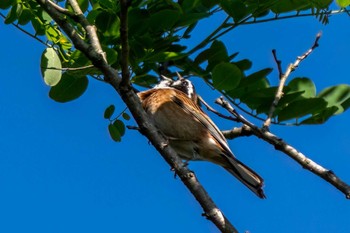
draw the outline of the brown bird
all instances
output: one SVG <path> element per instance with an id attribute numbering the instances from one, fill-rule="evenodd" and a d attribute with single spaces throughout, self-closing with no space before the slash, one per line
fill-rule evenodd
<path id="1" fill-rule="evenodd" d="M 179 79 L 175 81 L 169 78 L 163 76 L 163 80 L 152 89 L 137 93 L 144 109 L 148 114 L 157 128 L 168 138 L 169 144 L 178 154 L 181 159 L 187 160 L 199 160 L 208 161 L 220 165 L 233 175 L 258 196 L 261 198 L 265 198 L 263 190 L 263 179 L 251 169 L 235 158 L 227 143 L 226 139 L 218 128 L 205 112 L 204 113 L 197 103 L 197 96 L 194 87 L 190 81 L 179 76 Z"/>

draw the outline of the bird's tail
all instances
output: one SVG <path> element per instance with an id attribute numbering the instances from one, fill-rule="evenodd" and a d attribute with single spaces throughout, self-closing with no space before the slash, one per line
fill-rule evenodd
<path id="1" fill-rule="evenodd" d="M 264 183 L 263 179 L 255 172 L 247 166 L 245 165 L 234 157 L 226 157 L 228 162 L 223 166 L 224 168 L 238 179 L 246 186 L 258 196 L 261 198 L 266 198 L 262 188 Z"/>

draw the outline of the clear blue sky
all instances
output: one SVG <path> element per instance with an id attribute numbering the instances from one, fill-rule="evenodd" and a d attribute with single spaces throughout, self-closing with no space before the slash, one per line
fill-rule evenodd
<path id="1" fill-rule="evenodd" d="M 0 23 L 2 52 L 0 59 L 2 70 L 0 90 L 1 139 L 0 144 L 0 232 L 70 233 L 77 232 L 102 232 L 106 233 L 125 232 L 217 232 L 216 228 L 201 215 L 201 208 L 178 179 L 174 179 L 169 167 L 146 140 L 135 131 L 127 131 L 122 143 L 115 143 L 109 137 L 107 129 L 108 122 L 103 119 L 104 108 L 114 103 L 119 111 L 125 107 L 112 88 L 92 79 L 85 95 L 78 100 L 65 104 L 58 104 L 47 97 L 49 89 L 42 81 L 39 66 L 40 57 L 44 47 L 14 28 Z M 267 200 L 260 200 L 221 168 L 211 164 L 202 162 L 190 162 L 190 168 L 195 171 L 199 179 L 217 204 L 241 232 L 248 230 L 252 233 L 269 232 L 293 233 L 298 232 L 324 232 L 341 233 L 350 231 L 350 201 L 329 184 L 302 168 L 288 157 L 257 138 L 251 137 L 230 141 L 230 145 L 235 154 L 264 177 Z M 243 27 L 224 37 L 231 52 L 240 51 L 240 58 L 250 58 L 253 62 L 252 72 L 265 67 L 275 67 L 271 53 L 271 49 L 276 49 L 284 67 L 309 48 L 318 32 L 323 31 L 320 46 L 291 76 L 308 76 L 315 81 L 319 90 L 331 85 L 350 82 L 348 73 L 350 48 L 349 16 L 332 16 L 330 25 L 323 26 L 315 18 L 302 18 Z M 349 111 L 320 126 L 286 127 L 273 126 L 272 131 L 314 160 L 327 168 L 331 169 L 345 181 L 350 183 Z M 211 104 L 219 94 L 210 91 L 196 81 L 198 92 Z M 233 123 L 219 120 L 218 126 L 227 130 Z M 202 36 L 199 32 L 188 43 L 195 43 Z M 270 77 L 273 83 L 278 79 L 275 71 Z M 209 28 L 207 24 L 202 33 Z"/>

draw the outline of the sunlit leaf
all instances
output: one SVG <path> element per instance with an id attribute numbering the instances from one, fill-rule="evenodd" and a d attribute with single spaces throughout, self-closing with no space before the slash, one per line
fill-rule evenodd
<path id="1" fill-rule="evenodd" d="M 154 54 L 150 55 L 145 58 L 145 61 L 154 62 L 162 62 L 166 61 L 179 59 L 186 56 L 186 54 L 175 52 L 161 52 Z"/>
<path id="2" fill-rule="evenodd" d="M 41 57 L 41 72 L 45 82 L 48 86 L 54 86 L 61 80 L 62 74 L 62 70 L 61 72 L 62 67 L 60 59 L 55 50 L 56 49 L 50 48 L 46 48 L 43 53 Z"/>
<path id="3" fill-rule="evenodd" d="M 300 118 L 310 114 L 320 112 L 327 107 L 327 103 L 324 99 L 320 98 L 311 98 L 307 99 L 303 99 L 295 101 L 290 104 L 279 112 L 278 117 L 279 122 L 280 122 L 296 118 Z"/>
<path id="4" fill-rule="evenodd" d="M 314 83 L 311 79 L 303 77 L 304 78 L 295 78 L 290 81 L 288 85 L 289 88 L 293 91 L 303 91 L 302 97 L 306 98 L 315 97 L 316 95 L 316 88 Z"/>
<path id="5" fill-rule="evenodd" d="M 343 112 L 345 110 L 342 104 L 350 98 L 350 85 L 344 84 L 340 84 L 342 85 L 333 86 L 325 89 L 318 94 L 318 97 L 320 97 L 326 100 L 327 104 L 328 107 L 335 106 L 339 109 L 338 110 L 335 114 L 339 114 Z"/>
<path id="6" fill-rule="evenodd" d="M 336 2 L 340 7 L 344 8 L 350 5 L 350 0 L 336 0 Z"/>

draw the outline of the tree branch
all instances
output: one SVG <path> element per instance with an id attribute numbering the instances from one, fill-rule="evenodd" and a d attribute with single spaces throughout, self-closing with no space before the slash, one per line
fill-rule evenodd
<path id="1" fill-rule="evenodd" d="M 318 42 L 321 36 L 321 33 L 318 33 L 312 47 L 301 56 L 297 57 L 296 61 L 294 63 L 289 65 L 285 73 L 283 75 L 280 66 L 280 62 L 277 58 L 275 52 L 273 52 L 274 57 L 278 67 L 280 78 L 279 84 L 276 92 L 275 97 L 270 107 L 269 113 L 268 116 L 263 125 L 263 130 L 268 130 L 269 127 L 271 123 L 272 118 L 278 104 L 284 93 L 283 94 L 283 89 L 285 85 L 285 83 L 290 74 L 299 66 L 300 62 L 307 58 L 312 52 L 313 50 L 319 46 Z"/>
<path id="2" fill-rule="evenodd" d="M 130 76 L 128 64 L 128 56 L 129 52 L 128 43 L 127 16 L 128 0 L 121 0 L 121 30 L 122 59 L 121 63 L 122 75 L 122 81 L 119 87 L 120 93 L 123 100 L 129 108 L 140 128 L 140 132 L 146 136 L 157 150 L 175 171 L 180 178 L 202 207 L 204 211 L 204 215 L 216 225 L 221 232 L 238 232 L 230 222 L 217 207 L 206 191 L 197 179 L 194 173 L 188 169 L 172 148 L 168 146 L 168 141 L 164 136 L 160 134 L 158 129 L 154 126 L 141 106 L 140 100 L 136 95 L 130 85 Z"/>
<path id="3" fill-rule="evenodd" d="M 241 126 L 243 127 L 234 128 L 230 130 L 226 130 L 222 131 L 223 135 L 228 139 L 232 139 L 244 136 L 249 136 L 254 135 L 252 130 L 249 126 L 245 125 Z"/>
<path id="4" fill-rule="evenodd" d="M 174 168 L 176 173 L 201 205 L 205 213 L 204 215 L 209 219 L 223 232 L 238 232 L 229 221 L 216 206 L 213 201 L 198 181 L 193 172 L 188 169 L 172 148 L 168 146 L 167 139 L 162 136 L 157 128 L 152 123 L 143 109 L 139 99 L 135 93 L 129 82 L 121 82 L 121 79 L 118 75 L 117 71 L 110 67 L 107 63 L 97 37 L 94 27 L 88 24 L 75 0 L 69 1 L 77 17 L 74 18 L 82 25 L 89 35 L 89 43 L 85 42 L 78 34 L 73 26 L 64 18 L 67 16 L 52 6 L 56 4 L 48 0 L 36 0 L 62 29 L 72 41 L 76 48 L 86 55 L 91 61 L 104 75 L 106 80 L 120 95 L 138 124 L 141 133 L 145 135 L 167 162 Z M 126 59 L 123 63 L 123 71 L 128 70 L 128 64 Z M 129 72 L 123 72 L 123 79 L 129 79 Z M 124 41 L 122 47 L 128 44 Z M 120 23 L 126 25 L 126 21 Z M 128 39 L 124 35 L 122 39 Z M 126 20 L 125 17 L 120 20 Z M 127 31 L 122 32 L 127 34 Z M 124 56 L 129 53 L 123 54 Z"/>
<path id="5" fill-rule="evenodd" d="M 280 151 L 287 155 L 293 159 L 300 164 L 303 168 L 308 170 L 320 177 L 332 185 L 345 194 L 346 198 L 350 200 L 350 186 L 344 182 L 337 176 L 334 173 L 334 172 L 323 167 L 310 159 L 293 147 L 275 135 L 265 130 L 259 128 L 241 116 L 234 110 L 230 104 L 221 97 L 216 100 L 216 103 L 223 107 L 227 110 L 233 115 L 241 122 L 250 128 L 253 134 L 258 137 L 262 139 L 275 147 L 275 149 Z"/>

